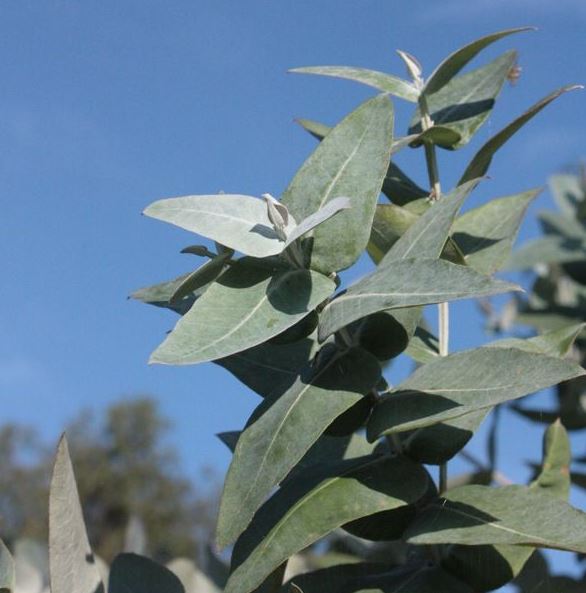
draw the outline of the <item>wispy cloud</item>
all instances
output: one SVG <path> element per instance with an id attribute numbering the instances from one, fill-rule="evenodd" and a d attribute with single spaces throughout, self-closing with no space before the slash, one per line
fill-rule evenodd
<path id="1" fill-rule="evenodd" d="M 565 15 L 570 14 L 574 17 L 586 18 L 586 0 L 473 0 L 446 0 L 428 8 L 424 13 L 424 19 L 429 20 L 469 21 L 482 16 L 490 17 L 501 13 L 505 10 L 507 15 L 520 14 L 526 18 L 536 17 L 548 15 Z"/>

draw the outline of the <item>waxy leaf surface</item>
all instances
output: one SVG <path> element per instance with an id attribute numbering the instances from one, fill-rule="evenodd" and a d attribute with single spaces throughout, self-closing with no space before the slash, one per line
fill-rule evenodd
<path id="1" fill-rule="evenodd" d="M 319 331 L 319 336 L 321 340 L 348 324 L 369 314 L 384 310 L 430 304 L 469 298 L 478 298 L 519 289 L 516 285 L 484 276 L 468 268 L 437 259 L 405 259 L 385 266 L 383 261 L 376 271 L 353 285 L 346 291 L 327 305 L 321 315 Z"/>
<path id="2" fill-rule="evenodd" d="M 483 347 L 446 356 L 419 368 L 390 394 L 382 399 L 374 409 L 368 424 L 369 439 L 374 439 L 383 434 L 402 432 L 436 424 L 485 408 L 521 397 L 559 383 L 585 374 L 582 368 L 573 362 L 511 348 L 499 348 Z"/>
<path id="3" fill-rule="evenodd" d="M 278 566 L 286 559 L 342 525 L 350 521 L 382 511 L 395 509 L 416 501 L 426 492 L 430 479 L 423 468 L 401 457 L 390 458 L 370 456 L 330 466 L 312 477 L 308 475 L 289 484 L 276 493 L 259 511 L 250 527 L 242 535 L 234 548 L 232 572 L 224 593 L 250 593 Z"/>
<path id="4" fill-rule="evenodd" d="M 308 369 L 286 392 L 276 399 L 264 401 L 254 415 L 254 419 L 239 437 L 235 452 L 225 482 L 221 502 L 216 536 L 218 545 L 222 547 L 234 541 L 247 526 L 255 513 L 275 486 L 287 475 L 315 443 L 332 421 L 362 399 L 375 385 L 380 377 L 380 367 L 376 359 L 363 350 L 354 349 L 341 356 L 335 355 L 315 371 Z"/>
<path id="5" fill-rule="evenodd" d="M 311 268 L 328 274 L 348 267 L 356 261 L 366 246 L 368 240 L 375 207 L 388 166 L 393 137 L 393 109 L 388 97 L 381 95 L 364 103 L 333 128 L 299 170 L 283 195 L 281 201 L 299 222 L 324 207 L 330 201 L 339 196 L 350 197 L 351 207 L 320 225 L 305 239 L 306 251 L 310 252 L 308 264 Z"/>
<path id="6" fill-rule="evenodd" d="M 419 94 L 419 92 L 413 84 L 397 77 L 383 72 L 360 68 L 341 66 L 315 66 L 313 67 L 300 67 L 288 70 L 292 73 L 320 75 L 350 80 L 358 82 L 374 88 L 384 93 L 389 93 L 411 102 L 416 102 Z"/>
<path id="7" fill-rule="evenodd" d="M 456 543 L 467 545 L 498 544 L 519 544 L 586 553 L 586 513 L 574 508 L 567 503 L 540 491 L 522 486 L 509 486 L 498 488 L 479 486 L 464 486 L 447 492 L 444 497 L 428 507 L 408 529 L 406 535 L 410 543 L 423 544 Z"/>
<path id="8" fill-rule="evenodd" d="M 540 191 L 536 190 L 512 196 L 495 199 L 480 207 L 467 212 L 456 220 L 453 226 L 453 237 L 463 254 L 467 264 L 481 274 L 492 275 L 502 267 L 507 261 L 527 207 Z"/>
<path id="9" fill-rule="evenodd" d="M 178 577 L 166 568 L 145 557 L 130 553 L 124 553 L 117 556 L 112 564 L 110 573 L 108 593 L 152 593 L 156 592 L 167 593 L 192 593 L 185 590 Z"/>
<path id="10" fill-rule="evenodd" d="M 51 592 L 56 593 L 104 593 L 104 587 L 88 540 L 66 438 L 63 436 L 59 443 L 51 481 L 49 499 L 49 556 Z"/>
<path id="11" fill-rule="evenodd" d="M 271 269 L 257 266 L 245 259 L 234 264 L 212 284 L 179 321 L 173 331 L 151 356 L 151 362 L 167 364 L 193 364 L 225 357 L 258 345 L 279 334 L 307 315 L 334 291 L 334 282 L 319 273 L 307 270 Z"/>

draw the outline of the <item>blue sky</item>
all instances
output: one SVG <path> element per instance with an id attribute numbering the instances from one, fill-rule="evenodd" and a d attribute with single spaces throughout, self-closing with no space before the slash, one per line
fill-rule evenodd
<path id="1" fill-rule="evenodd" d="M 506 90 L 475 146 L 551 90 L 564 84 L 586 82 L 586 9 L 583 0 L 441 0 L 234 1 L 221 0 L 29 1 L 3 2 L 0 11 L 0 151 L 2 298 L 0 313 L 0 389 L 3 405 L 2 421 L 28 422 L 55 440 L 64 423 L 82 408 L 100 409 L 118 398 L 152 393 L 177 427 L 170 440 L 181 450 L 183 468 L 192 476 L 205 463 L 224 471 L 230 458 L 213 434 L 239 428 L 258 400 L 223 370 L 211 364 L 187 368 L 146 366 L 147 357 L 175 322 L 173 315 L 125 300 L 131 290 L 187 272 L 197 261 L 178 251 L 195 240 L 188 233 L 139 216 L 144 207 L 157 198 L 219 191 L 279 195 L 315 144 L 292 120 L 305 116 L 333 124 L 373 93 L 349 82 L 285 74 L 289 67 L 319 64 L 360 65 L 403 75 L 403 67 L 394 50 L 399 48 L 417 55 L 428 74 L 442 57 L 476 37 L 511 26 L 536 25 L 541 30 L 508 38 L 486 53 L 485 60 L 510 47 L 518 47 L 523 74 L 519 84 Z M 586 95 L 576 91 L 547 109 L 496 157 L 490 179 L 470 204 L 543 185 L 548 175 L 574 163 L 585 154 Z M 486 339 L 474 304 L 455 305 L 452 349 L 476 346 Z M 519 422 L 510 424 L 510 456 L 504 467 L 511 472 L 540 448 L 540 434 Z M 439 159 L 445 188 L 455 181 L 473 150 L 466 149 Z M 546 193 L 530 211 L 521 239 L 537 234 L 535 211 L 552 206 Z M 401 163 L 423 184 L 425 180 L 420 152 L 402 157 Z M 405 105 L 397 104 L 397 131 L 404 134 L 409 115 Z"/>

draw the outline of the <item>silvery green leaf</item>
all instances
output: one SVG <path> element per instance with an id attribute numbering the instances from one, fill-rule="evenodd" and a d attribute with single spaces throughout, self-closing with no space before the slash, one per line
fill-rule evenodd
<path id="1" fill-rule="evenodd" d="M 169 300 L 170 306 L 175 307 L 185 299 L 190 297 L 195 293 L 200 290 L 213 281 L 220 275 L 225 268 L 226 262 L 230 257 L 233 252 L 226 252 L 216 256 L 203 264 L 196 270 L 188 275 L 176 288 Z"/>
<path id="2" fill-rule="evenodd" d="M 231 575 L 224 593 L 250 593 L 277 567 L 285 560 L 345 523 L 381 511 L 395 509 L 419 500 L 429 487 L 429 476 L 423 468 L 401 457 L 369 456 L 326 466 L 312 474 L 307 474 L 283 487 L 259 510 L 252 523 L 239 539 L 234 549 Z"/>
<path id="3" fill-rule="evenodd" d="M 357 260 L 367 244 L 376 204 L 388 166 L 393 137 L 393 107 L 387 96 L 380 95 L 361 105 L 333 128 L 301 167 L 283 195 L 281 201 L 296 219 L 300 221 L 315 213 L 338 196 L 349 196 L 351 207 L 325 222 L 312 231 L 311 238 L 304 242 L 311 268 L 327 274 L 349 267 Z"/>
<path id="4" fill-rule="evenodd" d="M 369 441 L 385 434 L 397 433 L 433 425 L 533 393 L 561 382 L 584 375 L 585 371 L 576 363 L 541 354 L 531 353 L 512 348 L 497 348 L 483 347 L 446 356 L 420 367 L 405 381 L 375 406 L 367 427 Z"/>
<path id="5" fill-rule="evenodd" d="M 191 307 L 195 301 L 205 290 L 207 286 L 202 287 L 193 294 L 188 295 L 183 298 L 179 302 L 171 303 L 171 298 L 176 292 L 187 280 L 191 274 L 185 274 L 172 280 L 139 289 L 133 292 L 129 297 L 144 303 L 163 308 L 167 308 L 172 310 L 181 315 L 185 314 Z"/>
<path id="6" fill-rule="evenodd" d="M 255 512 L 277 484 L 288 474 L 335 419 L 362 399 L 376 384 L 380 377 L 380 367 L 376 359 L 363 350 L 353 349 L 342 355 L 334 355 L 317 370 L 307 369 L 288 391 L 278 397 L 265 400 L 254 414 L 255 418 L 239 437 L 231 464 L 225 482 L 221 501 L 216 533 L 216 541 L 220 547 L 224 547 L 236 539 L 248 525 Z"/>
<path id="7" fill-rule="evenodd" d="M 412 83 L 389 74 L 372 70 L 360 68 L 341 66 L 316 66 L 314 67 L 300 67 L 288 70 L 292 73 L 320 75 L 351 80 L 361 83 L 374 88 L 384 93 L 388 93 L 411 102 L 416 102 L 419 95 L 419 91 Z"/>
<path id="8" fill-rule="evenodd" d="M 404 259 L 384 265 L 384 259 L 376 271 L 354 284 L 345 292 L 330 302 L 324 309 L 320 317 L 319 335 L 320 341 L 354 321 L 377 311 L 431 304 L 469 298 L 478 298 L 520 289 L 516 285 L 481 275 L 469 268 L 436 259 Z"/>
<path id="9" fill-rule="evenodd" d="M 291 231 L 286 240 L 285 247 L 289 246 L 292 243 L 338 213 L 351 207 L 351 202 L 350 198 L 344 197 L 337 197 L 330 201 L 323 207 L 313 214 L 303 220 Z"/>
<path id="10" fill-rule="evenodd" d="M 66 438 L 62 436 L 58 447 L 50 486 L 49 503 L 49 547 L 50 581 L 52 593 L 104 593 L 104 587 L 88 540 Z"/>
<path id="11" fill-rule="evenodd" d="M 439 125 L 434 123 L 431 127 L 424 131 L 417 134 L 413 134 L 413 139 L 409 145 L 414 148 L 421 146 L 425 143 L 429 143 L 448 149 L 452 149 L 461 143 L 462 137 L 458 131 L 448 126 Z"/>
<path id="12" fill-rule="evenodd" d="M 413 82 L 417 88 L 421 88 L 423 85 L 423 81 L 422 76 L 423 70 L 421 65 L 417 58 L 411 54 L 402 50 L 397 50 L 397 53 L 401 59 L 402 59 Z"/>
<path id="13" fill-rule="evenodd" d="M 458 543 L 467 545 L 500 544 L 525 545 L 586 553 L 586 513 L 574 508 L 567 503 L 539 490 L 516 485 L 497 488 L 471 485 L 449 490 L 443 497 L 430 505 L 408 529 L 406 535 L 410 543 L 421 544 Z"/>
<path id="14" fill-rule="evenodd" d="M 506 264 L 505 269 L 512 270 L 528 269 L 540 264 L 564 263 L 586 261 L 586 240 L 553 235 L 549 235 L 528 242 L 514 252 Z"/>
<path id="15" fill-rule="evenodd" d="M 168 569 L 145 557 L 130 553 L 116 555 L 111 567 L 109 587 L 108 593 L 152 593 L 156 592 L 167 593 L 192 593 L 185 589 L 177 576 Z"/>
<path id="16" fill-rule="evenodd" d="M 492 200 L 482 206 L 469 211 L 464 214 L 456 220 L 453 226 L 453 238 L 464 255 L 466 264 L 483 274 L 492 275 L 502 267 L 508 260 L 521 223 L 527 208 L 531 202 L 538 194 L 540 190 L 534 190 L 522 193 Z"/>
<path id="17" fill-rule="evenodd" d="M 488 64 L 471 72 L 453 78 L 437 92 L 427 96 L 427 103 L 431 118 L 435 125 L 446 127 L 458 133 L 459 138 L 453 145 L 446 147 L 455 149 L 466 145 L 490 114 L 510 70 L 515 64 L 517 55 L 515 51 L 508 51 Z M 410 133 L 417 133 L 421 131 L 420 113 L 418 109 L 413 118 L 409 129 Z"/>
<path id="18" fill-rule="evenodd" d="M 165 199 L 153 203 L 143 212 L 147 216 L 173 224 L 191 232 L 204 236 L 230 248 L 253 257 L 266 257 L 281 253 L 284 246 L 284 240 L 278 236 L 268 215 L 266 203 L 262 200 L 251 196 L 236 194 L 220 194 L 218 195 L 199 195 Z M 288 234 L 296 223 L 291 218 L 284 231 Z"/>
<path id="19" fill-rule="evenodd" d="M 560 96 L 565 93 L 582 87 L 578 85 L 570 85 L 557 90 L 552 93 L 531 107 L 524 113 L 514 120 L 486 142 L 475 155 L 459 181 L 459 185 L 472 179 L 484 176 L 488 170 L 494 155 L 523 125 L 529 121 L 544 108 Z"/>
<path id="20" fill-rule="evenodd" d="M 299 269 L 272 269 L 258 266 L 245 258 L 235 263 L 216 281 L 205 292 L 179 321 L 173 331 L 151 356 L 151 362 L 166 364 L 193 364 L 225 357 L 258 345 L 279 334 L 306 316 L 333 292 L 335 286 L 332 280 L 316 272 Z"/>
<path id="21" fill-rule="evenodd" d="M 507 338 L 487 344 L 487 347 L 516 348 L 530 352 L 535 352 L 557 357 L 563 357 L 567 354 L 577 338 L 582 332 L 585 326 L 584 322 L 565 326 L 559 329 L 549 331 L 534 337 L 525 339 L 515 338 Z"/>
<path id="22" fill-rule="evenodd" d="M 189 559 L 185 558 L 176 558 L 166 565 L 166 568 L 174 574 L 179 580 L 183 586 L 185 593 L 221 593 L 219 588 Z"/>
<path id="23" fill-rule="evenodd" d="M 530 26 L 505 30 L 491 34 L 476 40 L 454 52 L 444 60 L 437 67 L 427 80 L 422 92 L 426 97 L 437 92 L 448 83 L 481 51 L 489 45 L 502 38 L 515 33 L 532 30 Z"/>

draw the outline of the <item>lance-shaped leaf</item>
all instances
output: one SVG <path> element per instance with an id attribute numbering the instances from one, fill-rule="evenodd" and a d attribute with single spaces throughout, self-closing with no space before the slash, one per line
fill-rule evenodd
<path id="1" fill-rule="evenodd" d="M 187 295 L 177 302 L 171 304 L 171 299 L 181 285 L 189 278 L 190 274 L 185 274 L 172 280 L 139 289 L 132 293 L 129 297 L 144 303 L 163 308 L 167 308 L 172 310 L 181 315 L 185 314 L 191 307 L 195 301 L 205 290 L 207 286 L 201 287 L 193 294 Z"/>
<path id="2" fill-rule="evenodd" d="M 171 306 L 176 306 L 184 300 L 216 279 L 222 272 L 225 268 L 226 261 L 231 257 L 232 251 L 230 250 L 218 255 L 206 262 L 196 270 L 188 275 L 179 285 L 173 293 L 169 301 Z"/>
<path id="3" fill-rule="evenodd" d="M 561 236 L 549 235 L 528 242 L 519 249 L 515 251 L 509 259 L 506 266 L 506 270 L 515 270 L 528 269 L 540 264 L 579 262 L 586 260 L 586 240 Z"/>
<path id="4" fill-rule="evenodd" d="M 319 75 L 350 80 L 361 83 L 374 88 L 384 93 L 388 93 L 411 102 L 417 102 L 419 92 L 413 84 L 407 81 L 392 75 L 378 71 L 360 68 L 341 66 L 315 66 L 313 67 L 300 67 L 288 70 L 292 73 Z"/>
<path id="5" fill-rule="evenodd" d="M 117 556 L 112 563 L 109 581 L 109 593 L 149 593 L 153 592 L 176 593 L 191 593 L 186 591 L 177 576 L 166 568 L 145 557 L 130 553 L 124 553 Z"/>
<path id="6" fill-rule="evenodd" d="M 540 191 L 534 190 L 516 195 L 495 199 L 480 207 L 467 212 L 456 220 L 453 226 L 453 238 L 464 255 L 466 263 L 480 273 L 492 275 L 502 267 L 508 259 L 525 212 L 528 206 Z"/>
<path id="7" fill-rule="evenodd" d="M 319 329 L 320 341 L 348 324 L 369 314 L 385 310 L 431 304 L 469 298 L 478 298 L 519 289 L 516 285 L 481 275 L 471 269 L 441 260 L 433 259 L 405 259 L 386 266 L 382 263 L 376 271 L 353 285 L 344 293 L 329 303 L 322 312 Z"/>
<path id="8" fill-rule="evenodd" d="M 472 586 L 475 591 L 487 591 L 495 589 L 509 582 L 518 575 L 534 552 L 533 548 L 526 546 L 506 545 L 484 546 L 452 545 L 442 564 L 451 572 Z M 563 500 L 567 500 L 570 487 L 569 467 L 571 459 L 568 435 L 561 423 L 557 421 L 547 428 L 544 438 L 542 469 L 536 480 L 529 487 L 551 495 Z M 491 566 L 490 570 L 486 570 L 487 565 Z"/>
<path id="9" fill-rule="evenodd" d="M 429 192 L 421 188 L 414 182 L 395 164 L 391 162 L 388 167 L 382 186 L 382 191 L 387 198 L 396 204 L 402 205 L 429 197 Z M 320 141 L 331 131 L 331 127 L 312 120 L 304 119 L 295 120 L 308 132 L 314 137 Z M 393 141 L 391 149 L 391 155 L 399 149 L 416 138 L 411 136 Z"/>
<path id="10" fill-rule="evenodd" d="M 478 129 L 487 119 L 501 90 L 509 72 L 515 63 L 517 55 L 515 51 L 508 51 L 487 65 L 461 76 L 454 77 L 444 86 L 439 91 L 427 96 L 427 103 L 431 117 L 435 125 L 446 126 L 459 134 L 460 138 L 450 147 L 455 149 L 466 145 Z M 421 129 L 420 113 L 418 109 L 409 128 L 409 133 L 418 133 Z"/>
<path id="11" fill-rule="evenodd" d="M 426 492 L 430 479 L 423 468 L 401 457 L 369 457 L 347 461 L 325 468 L 312 477 L 308 475 L 289 484 L 276 493 L 259 511 L 249 528 L 239 539 L 234 549 L 232 571 L 224 593 L 249 593 L 286 559 L 342 525 L 351 521 L 374 513 L 401 507 L 416 501 Z"/>
<path id="12" fill-rule="evenodd" d="M 350 196 L 351 207 L 322 224 L 304 241 L 310 254 L 310 268 L 327 273 L 346 268 L 355 262 L 367 244 L 375 207 L 388 166 L 388 160 L 392 145 L 393 123 L 393 108 L 387 96 L 381 95 L 364 103 L 338 124 L 324 139 L 299 170 L 280 200 L 297 220 L 303 220 L 326 205 L 330 201 L 339 196 Z"/>
<path id="13" fill-rule="evenodd" d="M 586 553 L 586 513 L 574 508 L 567 503 L 540 491 L 522 486 L 509 486 L 498 488 L 479 486 L 464 486 L 447 492 L 443 498 L 430 505 L 408 529 L 406 536 L 411 543 L 422 544 L 457 543 L 466 545 L 499 544 L 526 545 Z"/>
<path id="14" fill-rule="evenodd" d="M 414 138 L 409 145 L 414 148 L 421 146 L 425 143 L 434 144 L 447 149 L 451 149 L 460 143 L 461 139 L 461 134 L 457 131 L 448 126 L 434 125 L 419 134 L 414 134 Z"/>
<path id="15" fill-rule="evenodd" d="M 295 342 L 286 344 L 265 343 L 225 358 L 217 359 L 215 363 L 225 368 L 243 383 L 262 397 L 272 396 L 277 397 L 283 393 L 292 385 L 314 354 L 315 341 L 309 337 Z"/>
<path id="16" fill-rule="evenodd" d="M 13 559 L 8 549 L 1 539 L 0 542 L 0 591 L 3 593 L 11 593 L 14 591 L 15 583 L 15 568 Z"/>
<path id="17" fill-rule="evenodd" d="M 354 349 L 341 356 L 335 355 L 315 371 L 308 369 L 292 386 L 289 390 L 278 398 L 264 401 L 254 415 L 254 419 L 239 437 L 235 452 L 225 482 L 220 507 L 216 536 L 218 546 L 224 547 L 236 539 L 248 525 L 254 514 L 275 486 L 288 474 L 335 419 L 362 399 L 375 385 L 380 377 L 380 366 L 376 359 L 361 349 Z"/>
<path id="18" fill-rule="evenodd" d="M 404 233 L 418 220 L 419 216 L 403 207 L 393 204 L 377 204 L 371 231 L 370 239 L 367 248 L 368 252 L 372 260 L 377 264 L 381 261 L 384 256 Z"/>
<path id="19" fill-rule="evenodd" d="M 448 83 L 481 51 L 486 47 L 502 38 L 515 33 L 531 30 L 530 26 L 500 31 L 481 38 L 461 48 L 443 60 L 429 77 L 422 92 L 426 97 L 437 92 Z"/>
<path id="20" fill-rule="evenodd" d="M 553 101 L 566 92 L 577 89 L 582 87 L 575 85 L 564 87 L 552 93 L 531 107 L 519 117 L 509 124 L 485 143 L 475 155 L 465 171 L 459 183 L 460 184 L 472 179 L 484 176 L 487 172 L 494 155 L 522 126 Z"/>
<path id="21" fill-rule="evenodd" d="M 580 323 L 566 326 L 559 329 L 549 331 L 537 336 L 528 339 L 512 338 L 508 338 L 496 341 L 487 345 L 489 347 L 507 348 L 514 347 L 529 352 L 535 352 L 545 354 L 556 357 L 563 357 L 567 354 L 577 338 L 583 330 L 586 324 Z"/>
<path id="22" fill-rule="evenodd" d="M 181 318 L 172 332 L 151 356 L 150 362 L 169 364 L 193 364 L 225 357 L 258 345 L 279 334 L 302 319 L 333 292 L 334 284 L 332 280 L 316 272 L 299 269 L 272 269 L 257 266 L 245 258 L 235 263 L 197 299 L 191 309 Z"/>
<path id="23" fill-rule="evenodd" d="M 88 540 L 66 438 L 62 436 L 58 448 L 50 486 L 49 501 L 49 559 L 51 592 L 56 593 L 103 593 L 104 590 L 99 571 Z"/>
<path id="24" fill-rule="evenodd" d="M 218 195 L 201 195 L 172 198 L 156 201 L 144 210 L 144 214 L 153 218 L 170 223 L 213 240 L 232 249 L 254 257 L 265 257 L 280 253 L 284 247 L 284 240 L 280 238 L 268 216 L 267 204 L 263 200 L 251 196 L 236 194 L 220 194 Z M 285 229 L 287 234 L 295 227 L 295 221 L 291 219 Z"/>
<path id="25" fill-rule="evenodd" d="M 373 411 L 368 424 L 368 435 L 370 440 L 377 438 L 381 435 L 402 432 L 436 424 L 507 401 L 518 398 L 573 378 L 586 374 L 580 366 L 573 362 L 511 348 L 495 348 L 483 347 L 440 358 L 419 368 L 391 394 L 380 401 Z"/>

